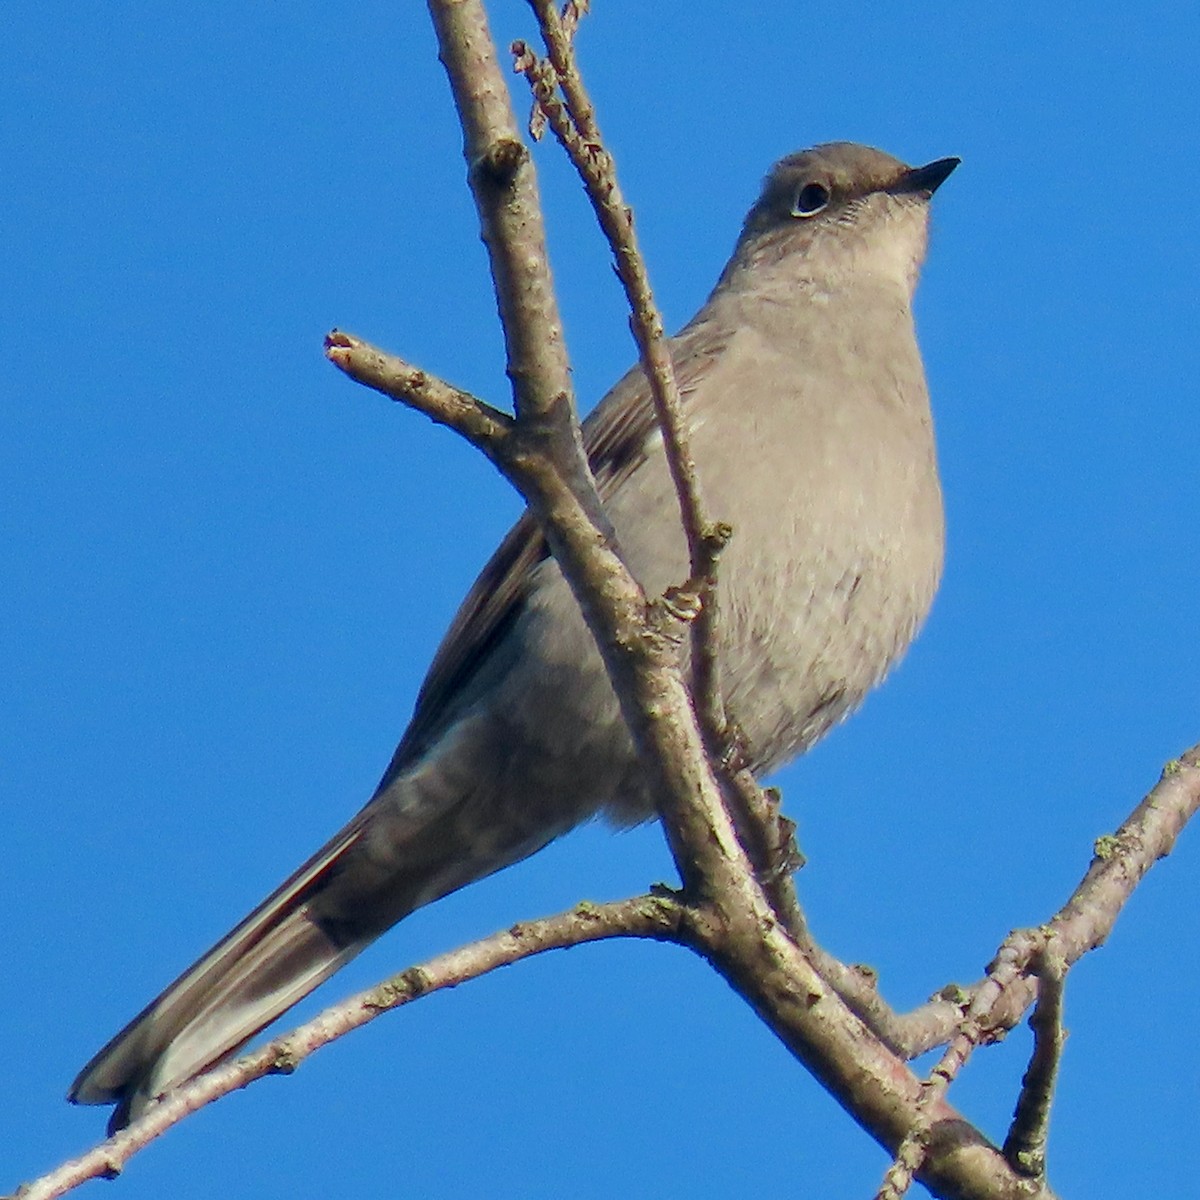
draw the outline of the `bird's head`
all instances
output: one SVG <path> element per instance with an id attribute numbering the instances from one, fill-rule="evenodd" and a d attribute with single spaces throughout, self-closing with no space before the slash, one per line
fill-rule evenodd
<path id="1" fill-rule="evenodd" d="M 760 276 L 763 268 L 781 265 L 820 286 L 836 287 L 842 279 L 870 277 L 901 284 L 911 293 L 926 251 L 929 198 L 961 161 L 951 156 L 914 168 L 879 150 L 853 143 L 841 142 L 822 145 L 782 158 L 767 176 L 760 197 L 748 213 L 731 264 L 731 270 L 748 267 Z"/>

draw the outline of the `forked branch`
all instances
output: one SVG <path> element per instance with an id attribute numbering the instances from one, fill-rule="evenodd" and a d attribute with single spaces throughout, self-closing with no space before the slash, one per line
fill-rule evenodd
<path id="1" fill-rule="evenodd" d="M 644 764 L 684 886 L 684 892 L 592 906 L 531 922 L 411 969 L 235 1062 L 220 1066 L 164 1100 L 121 1133 L 19 1193 L 38 1200 L 62 1194 L 87 1178 L 115 1174 L 135 1151 L 200 1105 L 265 1075 L 289 1072 L 313 1050 L 389 1009 L 548 949 L 613 937 L 649 937 L 686 944 L 709 960 L 872 1137 L 898 1154 L 881 1196 L 899 1196 L 916 1176 L 942 1197 L 992 1200 L 1052 1196 L 1041 1174 L 1050 1083 L 1057 1061 L 1059 983 L 1067 967 L 1106 938 L 1125 901 L 1153 862 L 1167 852 L 1200 803 L 1200 747 L 1181 757 L 1115 836 L 1100 841 L 1090 870 L 1068 903 L 1044 928 L 1009 937 L 986 978 L 958 998 L 942 997 L 908 1018 L 893 1014 L 864 976 L 825 954 L 810 938 L 787 878 L 789 840 L 773 805 L 736 761 L 736 741 L 723 724 L 710 625 L 700 627 L 694 661 L 700 667 L 690 695 L 671 650 L 656 633 L 652 605 L 624 565 L 591 479 L 575 414 L 562 330 L 552 289 L 532 161 L 519 136 L 480 0 L 428 0 L 463 129 L 468 179 L 476 200 L 504 330 L 514 417 L 350 335 L 331 333 L 326 353 L 348 375 L 456 430 L 491 458 L 520 489 L 537 516 L 594 633 Z M 727 534 L 705 514 L 688 449 L 673 367 L 625 203 L 574 58 L 571 34 L 580 9 L 569 6 L 565 19 L 547 0 L 532 0 L 548 48 L 544 59 L 522 46 L 519 58 L 541 111 L 579 167 L 631 299 L 635 330 L 671 454 L 703 622 L 713 620 L 717 553 Z M 1043 981 L 1041 1056 L 1031 1069 L 1024 1114 L 1010 1135 L 1009 1160 L 946 1102 L 948 1086 L 973 1049 L 1010 1027 L 1029 1006 L 1039 974 Z M 946 1055 L 928 1080 L 919 1080 L 904 1062 L 916 1050 L 947 1043 Z M 740 795 L 737 830 L 724 803 Z M 760 869 L 773 856 L 783 868 L 775 878 Z M 748 828 L 763 840 L 750 862 Z"/>

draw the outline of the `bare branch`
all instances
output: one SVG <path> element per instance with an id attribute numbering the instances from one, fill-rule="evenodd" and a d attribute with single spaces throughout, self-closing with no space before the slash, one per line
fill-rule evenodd
<path id="1" fill-rule="evenodd" d="M 974 1051 L 992 1037 L 988 1019 L 993 1004 L 1006 987 L 1023 972 L 1034 951 L 1025 932 L 1011 934 L 1002 946 L 984 983 L 975 993 L 957 1032 L 948 1045 L 942 1057 L 924 1082 L 918 1106 L 918 1119 L 908 1131 L 896 1151 L 894 1162 L 886 1174 L 875 1200 L 896 1200 L 905 1193 L 929 1152 L 934 1125 L 938 1121 L 937 1110 L 948 1088 Z"/>
<path id="2" fill-rule="evenodd" d="M 705 509 L 699 476 L 690 449 L 673 363 L 634 228 L 633 213 L 621 193 L 613 158 L 603 144 L 596 116 L 575 58 L 573 38 L 583 6 L 568 4 L 560 15 L 553 0 L 530 0 L 547 46 L 548 58 L 539 58 L 525 42 L 514 42 L 515 68 L 527 77 L 538 113 L 547 121 L 579 174 L 610 249 L 631 309 L 631 326 L 650 387 L 689 550 L 690 578 L 671 600 L 695 598 L 699 608 L 692 621 L 692 693 L 710 754 L 724 767 L 722 781 L 740 839 L 781 918 L 797 937 L 804 937 L 804 920 L 790 875 L 799 862 L 792 837 L 793 828 L 767 800 L 751 772 L 742 765 L 737 731 L 729 726 L 720 691 L 717 652 L 720 613 L 717 580 L 719 556 L 734 531 L 728 524 L 713 521 Z"/>
<path id="3" fill-rule="evenodd" d="M 1170 852 L 1184 827 L 1200 808 L 1200 744 L 1168 763 L 1156 785 L 1114 835 L 1098 838 L 1091 866 L 1069 901 L 1050 922 L 1050 929 L 1068 965 L 1107 939 L 1121 910 L 1150 867 Z"/>
<path id="4" fill-rule="evenodd" d="M 495 457 L 511 433 L 514 422 L 510 416 L 398 357 L 387 353 L 348 333 L 334 329 L 325 338 L 326 358 L 353 379 L 421 412 L 436 422 L 448 426 L 491 457 Z"/>
<path id="5" fill-rule="evenodd" d="M 813 953 L 823 954 L 812 939 L 795 887 L 794 874 L 804 863 L 804 858 L 795 840 L 795 823 L 783 814 L 779 789 L 761 787 L 742 759 L 740 748 L 736 742 L 727 751 L 726 772 L 726 796 L 741 842 L 753 864 L 760 883 L 775 912 L 793 939 L 811 958 Z"/>
<path id="6" fill-rule="evenodd" d="M 926 1003 L 909 1013 L 897 1013 L 878 992 L 878 977 L 873 970 L 863 964 L 847 964 L 829 953 L 810 939 L 803 949 L 823 976 L 850 1009 L 890 1051 L 907 1062 L 946 1042 L 961 1024 L 974 991 L 953 985 L 945 988 Z M 1017 1013 L 1013 1025 L 1021 1018 Z"/>
<path id="7" fill-rule="evenodd" d="M 317 1050 L 390 1010 L 544 952 L 619 937 L 677 940 L 683 909 L 667 896 L 647 895 L 607 904 L 582 903 L 564 913 L 525 922 L 409 968 L 384 982 L 326 1009 L 316 1017 L 255 1051 L 213 1069 L 163 1099 L 132 1124 L 79 1157 L 18 1189 L 12 1200 L 54 1200 L 93 1178 L 114 1178 L 132 1156 L 196 1110 L 267 1075 L 290 1073 Z"/>
<path id="8" fill-rule="evenodd" d="M 922 1116 L 902 1141 L 876 1200 L 893 1200 L 903 1194 L 929 1153 L 930 1135 L 935 1119 L 930 1113 L 973 1050 L 1016 1022 L 1011 1013 L 1025 1011 L 1035 990 L 1032 976 L 1042 972 L 1047 1008 L 1038 1018 L 1042 1046 L 1030 1066 L 1017 1114 L 1004 1153 L 1021 1173 L 1041 1175 L 1044 1168 L 1044 1143 L 1049 1101 L 1061 1045 L 1061 980 L 1068 966 L 1105 941 L 1123 905 L 1154 862 L 1168 854 L 1186 823 L 1200 807 L 1200 749 L 1198 745 L 1167 765 L 1157 785 L 1115 834 L 1098 840 L 1092 865 L 1066 905 L 1043 928 L 1012 933 L 1001 948 L 985 980 L 973 989 L 967 1013 L 942 1058 L 926 1080 L 920 1106 Z"/>
<path id="9" fill-rule="evenodd" d="M 1165 766 L 1158 782 L 1115 833 L 1096 839 L 1093 861 L 1069 900 L 1040 931 L 1069 967 L 1108 938 L 1125 903 L 1153 864 L 1170 853 L 1188 821 L 1200 810 L 1200 745 L 1196 745 Z M 1012 980 L 993 1005 L 991 1028 L 1012 1028 L 1032 1001 L 1035 984 L 1025 976 Z"/>
<path id="10" fill-rule="evenodd" d="M 527 148 L 521 142 L 483 7 L 474 0 L 431 0 L 428 6 L 463 131 L 468 178 L 480 217 L 502 324 L 517 415 L 540 420 L 566 420 L 570 414 L 561 412 L 564 399 L 570 409 L 569 367 L 551 276 L 535 175 Z"/>
<path id="11" fill-rule="evenodd" d="M 670 640 L 661 638 L 650 621 L 644 594 L 622 563 L 588 471 L 570 397 L 557 312 L 551 295 L 542 224 L 528 153 L 510 155 L 516 165 L 507 176 L 475 169 L 491 149 L 515 142 L 515 123 L 490 41 L 485 14 L 479 0 L 429 0 L 440 49 L 463 125 L 471 178 L 506 334 L 521 451 L 506 458 L 506 470 L 530 503 L 596 639 L 659 806 L 667 816 L 663 825 L 685 885 L 702 890 L 710 884 L 711 872 L 699 870 L 699 861 L 724 863 L 723 870 L 742 871 L 744 857 L 724 808 Z M 539 358 L 537 347 L 542 340 L 553 342 L 553 353 Z"/>
<path id="12" fill-rule="evenodd" d="M 1024 1077 L 1013 1121 L 1003 1147 L 1005 1157 L 1015 1170 L 1036 1178 L 1044 1177 L 1046 1169 L 1046 1150 L 1051 1103 L 1066 1035 L 1062 1024 L 1064 984 L 1066 971 L 1065 962 L 1049 944 L 1035 959 L 1032 968 L 1039 981 L 1037 1002 L 1030 1023 L 1034 1036 L 1034 1049 Z"/>
<path id="13" fill-rule="evenodd" d="M 562 17 L 554 0 L 530 0 L 548 50 L 548 60 L 540 60 L 523 41 L 514 44 L 517 69 L 526 75 L 538 105 L 579 174 L 600 225 L 612 249 L 616 268 L 631 307 L 631 325 L 648 380 L 679 505 L 689 552 L 691 579 L 688 584 L 701 598 L 701 615 L 693 626 L 693 667 L 697 704 L 702 714 L 711 715 L 712 732 L 723 741 L 725 721 L 719 695 L 715 650 L 715 590 L 717 559 L 731 532 L 728 526 L 716 525 L 706 513 L 695 463 L 690 451 L 673 364 L 633 223 L 633 214 L 620 189 L 612 157 L 603 144 L 595 112 L 576 63 L 572 38 L 581 12 L 572 5 Z M 560 87 L 565 103 L 560 103 L 555 90 Z"/>
<path id="14" fill-rule="evenodd" d="M 924 1151 L 915 1168 L 922 1181 L 937 1195 L 952 1200 L 1051 1200 L 1052 1191 L 1014 1172 L 994 1145 L 944 1100 L 944 1088 L 930 1090 L 852 1015 L 794 942 L 777 925 L 753 927 L 745 909 L 719 895 L 710 909 L 693 914 L 680 931 L 757 1011 L 761 1018 L 867 1132 L 886 1148 L 901 1146 L 910 1130 L 921 1128 Z"/>
<path id="15" fill-rule="evenodd" d="M 1094 861 L 1066 904 L 1040 931 L 1028 931 L 1030 950 L 1045 937 L 1050 937 L 1068 967 L 1107 939 L 1123 906 L 1153 863 L 1169 853 L 1187 821 L 1200 809 L 1200 745 L 1168 763 L 1157 785 L 1115 833 L 1096 840 Z M 867 971 L 845 964 L 809 941 L 805 950 L 845 1002 L 894 1053 L 908 1060 L 948 1042 L 981 989 L 995 985 L 990 977 L 969 986 L 947 985 L 926 1005 L 899 1015 L 878 994 L 874 977 Z M 994 998 L 986 1023 L 993 1036 L 1016 1027 L 1035 998 L 1036 985 L 1030 973 L 1024 970 L 1012 977 Z"/>

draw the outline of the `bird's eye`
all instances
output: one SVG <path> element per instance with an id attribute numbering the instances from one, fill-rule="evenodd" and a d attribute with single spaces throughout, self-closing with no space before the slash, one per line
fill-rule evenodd
<path id="1" fill-rule="evenodd" d="M 792 215 L 801 218 L 806 218 L 814 216 L 823 210 L 828 204 L 830 200 L 830 192 L 823 184 L 813 182 L 802 185 L 796 195 L 791 211 Z"/>

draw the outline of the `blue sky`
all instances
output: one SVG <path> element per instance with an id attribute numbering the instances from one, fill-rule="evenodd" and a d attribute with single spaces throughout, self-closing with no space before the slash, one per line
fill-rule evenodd
<path id="1" fill-rule="evenodd" d="M 507 400 L 500 345 L 450 102 L 422 8 L 390 5 L 45 6 L 10 0 L 0 21 L 0 323 L 0 547 L 0 793 L 4 830 L 0 1189 L 91 1145 L 104 1117 L 61 1100 L 82 1061 L 362 804 L 390 756 L 436 643 L 464 589 L 519 507 L 510 489 L 451 435 L 349 383 L 321 359 L 321 335 L 334 324 L 359 332 L 499 404 Z M 927 629 L 903 666 L 857 717 L 779 778 L 809 861 L 799 883 L 816 932 L 840 955 L 873 964 L 897 1005 L 978 974 L 1009 928 L 1048 917 L 1085 869 L 1094 837 L 1115 827 L 1171 757 L 1200 737 L 1195 408 L 1199 16 L 1186 4 L 1096 5 L 1069 15 L 1034 6 L 736 6 L 598 0 L 580 49 L 670 326 L 682 324 L 708 292 L 769 163 L 792 149 L 834 138 L 868 141 L 916 163 L 955 153 L 965 162 L 939 194 L 917 313 L 935 406 L 950 527 L 946 579 Z M 114 1197 L 294 1197 L 397 1189 L 428 1197 L 870 1196 L 887 1160 L 804 1074 L 720 980 L 682 950 L 614 943 L 532 961 L 380 1021 L 281 1080 L 262 1083 L 192 1119 L 131 1164 Z M 1050 1149 L 1051 1176 L 1064 1195 L 1189 1195 L 1199 1168 L 1200 1054 L 1192 1011 L 1200 881 L 1191 833 L 1067 983 L 1068 1042 Z M 406 922 L 318 995 L 328 1002 L 440 949 L 583 898 L 619 897 L 671 874 L 656 827 L 615 836 L 596 826 Z M 589 407 L 632 360 L 621 299 L 577 186 L 551 145 L 537 151 L 580 402 Z M 952 1097 L 994 1137 L 1002 1137 L 1029 1047 L 1025 1030 L 973 1061 Z M 502 41 L 532 32 L 525 6 L 509 2 L 494 17 Z"/>

